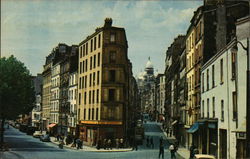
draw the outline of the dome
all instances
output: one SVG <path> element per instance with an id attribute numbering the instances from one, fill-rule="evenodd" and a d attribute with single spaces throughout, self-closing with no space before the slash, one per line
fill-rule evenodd
<path id="1" fill-rule="evenodd" d="M 150 56 L 146 64 L 146 68 L 151 68 L 149 69 L 153 68 L 153 65 L 151 61 L 150 60 Z"/>

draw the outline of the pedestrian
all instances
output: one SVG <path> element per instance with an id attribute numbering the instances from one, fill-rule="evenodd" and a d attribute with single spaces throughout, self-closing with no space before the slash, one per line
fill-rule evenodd
<path id="1" fill-rule="evenodd" d="M 78 137 L 76 140 L 77 149 L 80 149 L 81 147 L 81 141 Z"/>
<path id="2" fill-rule="evenodd" d="M 96 148 L 99 150 L 101 147 L 101 139 L 98 139 Z"/>
<path id="3" fill-rule="evenodd" d="M 112 150 L 112 144 L 111 139 L 108 139 L 108 148 Z"/>
<path id="4" fill-rule="evenodd" d="M 169 135 L 169 128 L 167 128 L 166 130 L 167 138 Z"/>
<path id="5" fill-rule="evenodd" d="M 154 148 L 154 146 L 153 137 L 151 137 L 150 142 L 151 148 L 155 149 Z"/>
<path id="6" fill-rule="evenodd" d="M 103 141 L 103 146 L 105 150 L 107 147 L 107 140 L 106 137 Z"/>
<path id="7" fill-rule="evenodd" d="M 194 155 L 194 151 L 195 147 L 193 143 L 192 143 L 189 150 L 190 150 L 190 159 L 193 159 L 195 154 Z"/>
<path id="8" fill-rule="evenodd" d="M 172 129 L 170 129 L 169 134 L 171 138 L 172 135 Z"/>
<path id="9" fill-rule="evenodd" d="M 163 137 L 161 136 L 159 140 L 159 143 L 162 144 L 163 142 Z"/>
<path id="10" fill-rule="evenodd" d="M 123 148 L 124 146 L 124 142 L 122 137 L 120 140 L 120 147 Z"/>
<path id="11" fill-rule="evenodd" d="M 171 159 L 176 159 L 175 153 L 175 149 L 174 144 L 171 143 L 169 147 L 169 148 L 171 155 Z"/>
<path id="12" fill-rule="evenodd" d="M 118 150 L 119 146 L 119 140 L 120 139 L 116 138 L 116 147 Z"/>
<path id="13" fill-rule="evenodd" d="M 163 142 L 161 142 L 159 148 L 159 159 L 160 159 L 160 156 L 162 156 L 162 159 L 164 159 L 164 146 Z"/>
<path id="14" fill-rule="evenodd" d="M 147 136 L 146 143 L 146 147 L 149 147 L 149 136 Z"/>

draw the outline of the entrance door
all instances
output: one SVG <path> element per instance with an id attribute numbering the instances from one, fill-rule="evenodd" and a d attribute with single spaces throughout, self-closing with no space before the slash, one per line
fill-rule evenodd
<path id="1" fill-rule="evenodd" d="M 227 130 L 223 129 L 220 129 L 220 159 L 226 159 L 227 157 Z"/>
<path id="2" fill-rule="evenodd" d="M 246 140 L 238 139 L 237 140 L 236 146 L 237 152 L 237 153 L 236 156 L 237 154 L 236 158 L 246 158 Z"/>

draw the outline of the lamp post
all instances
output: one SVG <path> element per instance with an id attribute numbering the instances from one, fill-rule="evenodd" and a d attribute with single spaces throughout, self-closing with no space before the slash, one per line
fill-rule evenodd
<path id="1" fill-rule="evenodd" d="M 240 41 L 236 40 L 236 43 L 239 43 L 244 50 L 246 51 L 247 55 L 247 63 L 246 80 L 247 84 L 246 97 L 246 157 L 249 158 L 250 156 L 250 66 L 249 61 L 250 63 L 249 46 L 249 38 L 247 38 L 247 46 L 245 47 Z"/>

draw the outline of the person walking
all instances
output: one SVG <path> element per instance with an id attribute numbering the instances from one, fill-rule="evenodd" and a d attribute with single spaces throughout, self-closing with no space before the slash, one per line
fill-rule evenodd
<path id="1" fill-rule="evenodd" d="M 77 150 L 81 148 L 81 141 L 78 137 L 76 140 Z"/>
<path id="2" fill-rule="evenodd" d="M 192 143 L 189 150 L 190 150 L 190 159 L 193 159 L 195 155 L 195 152 L 196 146 Z"/>
<path id="3" fill-rule="evenodd" d="M 167 128 L 166 130 L 167 138 L 169 135 L 169 128 Z"/>
<path id="4" fill-rule="evenodd" d="M 151 137 L 150 142 L 151 148 L 155 149 L 154 148 L 154 146 L 153 137 Z"/>
<path id="5" fill-rule="evenodd" d="M 119 144 L 119 140 L 120 139 L 116 138 L 116 148 L 118 149 L 120 147 Z"/>
<path id="6" fill-rule="evenodd" d="M 149 136 L 147 136 L 146 143 L 146 147 L 149 147 Z"/>
<path id="7" fill-rule="evenodd" d="M 159 159 L 160 159 L 160 156 L 162 156 L 162 159 L 164 159 L 164 146 L 163 142 L 161 142 L 159 148 Z"/>
<path id="8" fill-rule="evenodd" d="M 170 138 L 172 135 L 172 129 L 170 129 L 169 134 Z"/>
<path id="9" fill-rule="evenodd" d="M 175 153 L 175 149 L 174 144 L 171 143 L 169 147 L 169 148 L 171 155 L 171 159 L 176 159 Z"/>

